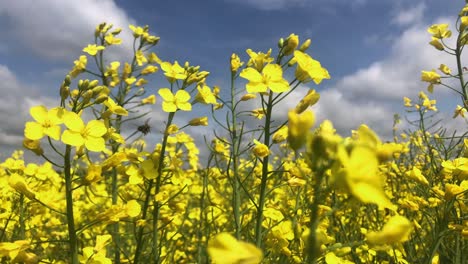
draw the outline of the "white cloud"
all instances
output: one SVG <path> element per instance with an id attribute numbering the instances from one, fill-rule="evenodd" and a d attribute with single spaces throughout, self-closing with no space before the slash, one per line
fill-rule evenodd
<path id="1" fill-rule="evenodd" d="M 27 90 L 24 85 L 19 82 L 14 73 L 11 72 L 7 66 L 0 65 L 0 89 L 0 94 L 3 94 L 0 98 L 0 120 L 2 120 L 2 125 L 0 128 L 0 145 L 10 147 L 21 147 L 22 137 L 24 126 L 24 122 L 28 114 L 28 105 L 26 104 L 24 95 L 29 94 L 30 96 L 34 96 L 34 92 Z"/>
<path id="2" fill-rule="evenodd" d="M 129 18 L 125 11 L 118 7 L 113 0 L 102 0 L 98 1 L 92 0 L 73 1 L 51 0 L 32 1 L 22 0 L 15 1 L 2 1 L 0 4 L 0 16 L 8 21 L 3 31 L 8 32 L 17 39 L 21 45 L 38 55 L 45 58 L 64 61 L 68 61 L 81 51 L 85 43 L 91 43 L 94 39 L 94 30 L 97 25 L 103 22 L 113 23 L 117 27 L 121 27 L 128 31 L 128 24 L 136 23 L 133 19 Z M 131 35 L 127 34 L 126 38 L 123 42 L 123 46 L 116 49 L 114 55 L 124 52 L 128 54 L 131 49 Z M 8 24 L 15 26 L 12 30 L 8 28 Z"/>
<path id="3" fill-rule="evenodd" d="M 338 80 L 331 87 L 327 87 L 327 80 L 319 86 L 323 87 L 320 101 L 313 108 L 319 122 L 325 119 L 331 120 L 339 133 L 348 134 L 350 130 L 357 128 L 360 124 L 365 123 L 375 130 L 386 140 L 392 137 L 392 126 L 394 113 L 403 113 L 402 97 L 406 96 L 416 99 L 419 92 L 426 90 L 427 83 L 421 82 L 420 78 L 422 70 L 437 69 L 442 62 L 453 69 L 455 68 L 455 61 L 454 57 L 439 51 L 428 44 L 430 37 L 426 30 L 429 25 L 416 24 L 394 37 L 392 43 L 380 43 L 380 45 L 389 45 L 390 52 L 388 56 L 381 60 L 374 62 L 367 67 L 358 69 L 353 73 Z M 292 94 L 292 99 L 281 105 L 282 109 L 278 113 L 284 113 L 295 105 L 305 93 L 303 89 L 299 89 Z M 440 86 L 436 86 L 436 93 L 429 97 L 439 99 L 453 98 L 459 99 L 449 90 Z M 454 109 L 457 103 L 452 100 L 451 105 L 439 106 L 439 108 Z M 451 120 L 448 124 L 452 127 L 460 127 L 459 122 Z M 434 23 L 440 23 L 444 21 L 454 21 L 450 18 L 440 18 Z M 451 113 L 441 115 L 441 117 L 450 116 Z M 451 39 L 449 45 L 453 44 Z"/>
<path id="4" fill-rule="evenodd" d="M 258 9 L 267 11 L 272 10 L 278 10 L 283 9 L 288 7 L 304 5 L 307 1 L 305 0 L 226 0 L 226 1 L 248 5 Z"/>
<path id="5" fill-rule="evenodd" d="M 426 6 L 423 2 L 420 2 L 420 3 L 410 8 L 402 8 L 397 11 L 395 15 L 392 19 L 391 22 L 398 25 L 402 26 L 406 26 L 412 24 L 420 22 L 422 20 Z"/>

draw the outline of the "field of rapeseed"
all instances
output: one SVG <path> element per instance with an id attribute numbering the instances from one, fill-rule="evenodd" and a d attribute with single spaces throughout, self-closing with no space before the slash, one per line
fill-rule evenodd
<path id="1" fill-rule="evenodd" d="M 53 109 L 40 105 L 30 108 L 31 119 L 25 124 L 23 149 L 41 157 L 43 163 L 25 163 L 21 149 L 0 164 L 0 263 L 244 263 L 468 263 L 468 140 L 463 133 L 448 134 L 442 123 L 436 123 L 436 100 L 430 97 L 433 89 L 451 88 L 457 102 L 454 118 L 465 118 L 468 105 L 468 83 L 465 78 L 466 69 L 461 58 L 464 46 L 468 44 L 468 4 L 460 12 L 452 33 L 447 24 L 436 24 L 428 28 L 428 43 L 439 51 L 452 54 L 457 66 L 452 69 L 443 64 L 436 70 L 422 71 L 421 80 L 428 83 L 427 92 L 421 91 L 418 98 L 402 98 L 413 129 L 398 131 L 399 116 L 395 116 L 393 141 L 384 142 L 365 124 L 358 124 L 350 137 L 339 136 L 330 121 L 316 123 L 314 114 L 308 107 L 321 102 L 319 93 L 312 88 L 289 114 L 284 124 L 272 119 L 275 109 L 300 85 L 311 83 L 317 85 L 331 78 L 325 66 L 307 54 L 311 40 L 301 41 L 295 33 L 280 40 L 276 48 L 265 51 L 246 50 L 246 57 L 232 53 L 230 64 L 230 87 L 209 86 L 209 72 L 197 66 L 164 60 L 153 51 L 160 39 L 150 34 L 148 27 L 128 26 L 134 35 L 134 56 L 130 62 L 106 61 L 106 51 L 121 43 L 120 31 L 105 23 L 96 26 L 94 43 L 87 45 L 59 88 L 60 100 Z M 183 131 L 187 126 L 206 126 L 212 121 L 223 130 L 207 140 L 209 154 L 206 160 L 199 159 L 200 151 L 192 136 Z M 124 139 L 122 132 L 130 120 L 146 120 L 142 105 L 159 104 L 165 114 L 165 123 L 155 124 L 149 120 Z M 192 119 L 187 124 L 178 122 L 177 115 L 200 108 L 211 110 L 212 115 Z M 144 88 L 154 74 L 164 74 L 167 84 L 157 84 L 158 90 Z M 161 142 L 148 148 L 143 137 L 150 133 L 161 133 Z M 245 110 L 248 100 L 260 100 L 261 108 Z M 258 124 L 254 130 L 245 124 L 249 118 Z M 446 45 L 446 39 L 454 39 L 455 46 Z"/>

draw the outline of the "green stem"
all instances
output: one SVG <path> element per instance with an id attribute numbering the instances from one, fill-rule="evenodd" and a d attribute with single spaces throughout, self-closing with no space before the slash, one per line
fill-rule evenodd
<path id="1" fill-rule="evenodd" d="M 172 123 L 173 117 L 174 119 L 175 112 L 169 113 L 163 138 L 162 146 L 160 156 L 158 163 L 158 168 L 156 180 L 156 190 L 155 195 L 160 191 L 161 183 L 161 177 L 164 159 L 165 153 L 165 149 L 167 144 L 168 132 L 169 127 Z M 155 261 L 157 261 L 153 263 L 158 263 L 159 259 L 158 241 L 158 233 L 157 233 L 159 213 L 159 203 L 155 202 L 154 206 L 153 215 L 153 251 L 155 251 Z M 137 264 L 139 262 L 142 249 L 143 245 L 143 237 L 144 227 L 140 226 L 137 232 L 136 239 L 136 245 L 137 243 L 133 264 Z M 142 220 L 146 220 L 148 210 L 150 202 L 150 198 L 155 196 L 151 196 L 151 191 L 155 182 L 153 178 L 149 183 L 145 195 L 145 201 L 143 205 L 142 212 Z"/>
<path id="2" fill-rule="evenodd" d="M 233 207 L 235 230 L 236 239 L 240 239 L 241 234 L 240 213 L 240 205 L 241 201 L 240 196 L 240 186 L 238 170 L 239 165 L 238 156 L 238 147 L 239 139 L 237 133 L 236 105 L 235 103 L 235 92 L 234 83 L 235 75 L 233 72 L 231 75 L 231 106 L 232 124 L 231 128 L 229 132 L 231 136 L 231 142 L 232 140 L 230 156 L 231 155 L 233 175 L 233 202 L 232 200 Z"/>
<path id="3" fill-rule="evenodd" d="M 461 32 L 458 36 L 455 53 L 456 58 L 457 62 L 457 67 L 460 83 L 462 90 L 462 94 L 463 104 L 465 108 L 468 108 L 468 95 L 466 87 L 463 76 L 463 67 L 461 63 L 461 57 L 462 49 L 463 45 L 460 45 L 462 33 Z"/>
<path id="4" fill-rule="evenodd" d="M 66 145 L 65 155 L 64 159 L 65 163 L 64 170 L 65 177 L 66 197 L 66 207 L 67 205 L 66 211 L 68 230 L 70 250 L 70 258 L 71 264 L 78 264 L 78 244 L 75 226 L 74 220 L 73 203 L 73 195 L 71 167 L 71 163 L 70 159 L 71 153 L 71 145 Z"/>
<path id="5" fill-rule="evenodd" d="M 319 223 L 318 215 L 320 198 L 321 184 L 324 174 L 326 170 L 324 169 L 317 172 L 317 178 L 314 186 L 313 201 L 311 206 L 311 210 L 309 232 L 308 242 L 307 255 L 307 263 L 315 264 L 318 257 L 320 253 L 319 250 L 316 235 L 316 230 Z"/>
<path id="6" fill-rule="evenodd" d="M 263 236 L 262 237 L 263 230 L 262 226 L 264 206 L 265 205 L 267 189 L 267 180 L 269 173 L 268 168 L 269 158 L 269 154 L 263 158 L 262 165 L 262 172 L 260 190 L 260 195 L 258 204 L 256 221 L 255 234 L 255 239 L 257 247 L 261 248 L 262 244 Z M 265 118 L 264 135 L 264 140 L 263 144 L 269 147 L 270 143 L 270 129 L 272 110 L 272 101 L 273 95 L 270 91 L 268 100 Z"/>

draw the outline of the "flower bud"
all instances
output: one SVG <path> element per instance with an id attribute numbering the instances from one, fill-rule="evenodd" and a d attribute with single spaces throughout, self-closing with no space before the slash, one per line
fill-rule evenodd
<path id="1" fill-rule="evenodd" d="M 270 153 L 268 146 L 267 146 L 264 144 L 259 142 L 258 140 L 254 139 L 255 146 L 254 146 L 252 150 L 254 155 L 259 158 L 263 158 L 269 155 Z"/>
<path id="2" fill-rule="evenodd" d="M 307 39 L 300 47 L 299 50 L 303 52 L 304 52 L 309 48 L 311 43 L 311 39 Z"/>
<path id="3" fill-rule="evenodd" d="M 248 94 L 243 95 L 240 100 L 242 101 L 246 101 L 256 98 L 256 96 L 257 95 L 253 94 L 248 93 Z"/>
<path id="4" fill-rule="evenodd" d="M 207 126 L 208 124 L 208 119 L 205 115 L 204 117 L 195 118 L 189 121 L 189 125 L 192 126 Z"/>
<path id="5" fill-rule="evenodd" d="M 309 129 L 314 125 L 315 119 L 313 112 L 309 111 L 304 112 L 298 115 L 294 110 L 290 110 L 288 114 L 288 118 L 289 122 L 288 127 L 288 142 L 291 148 L 296 151 L 305 144 L 307 137 L 309 133 Z"/>
<path id="6" fill-rule="evenodd" d="M 284 45 L 284 39 L 282 38 L 280 38 L 278 42 L 278 48 L 280 48 L 281 49 Z"/>
<path id="7" fill-rule="evenodd" d="M 62 86 L 60 89 L 60 96 L 62 101 L 66 100 L 70 94 L 70 91 L 68 86 Z"/>
<path id="8" fill-rule="evenodd" d="M 283 51 L 284 55 L 286 55 L 287 56 L 292 54 L 297 47 L 299 42 L 299 38 L 298 35 L 294 34 L 290 34 L 286 41 L 286 46 Z"/>

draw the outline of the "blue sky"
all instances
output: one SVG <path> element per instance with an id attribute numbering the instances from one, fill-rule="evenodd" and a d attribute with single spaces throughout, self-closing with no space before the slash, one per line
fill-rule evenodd
<path id="1" fill-rule="evenodd" d="M 123 28 L 124 44 L 111 54 L 111 58 L 122 59 L 129 55 L 130 36 L 128 24 L 149 25 L 152 33 L 162 38 L 154 51 L 164 60 L 181 62 L 188 61 L 211 73 L 207 85 L 219 85 L 222 89 L 227 85 L 229 76 L 229 57 L 234 51 L 247 60 L 246 48 L 250 48 L 256 51 L 267 51 L 270 47 L 274 49 L 279 38 L 294 33 L 299 35 L 301 42 L 307 38 L 312 38 L 312 44 L 308 52 L 328 69 L 333 78 L 317 86 L 312 84 L 302 87 L 292 94 L 292 99 L 281 106 L 285 111 L 295 105 L 310 87 L 316 89 L 323 95 L 320 102 L 313 108 L 319 120 L 330 119 L 341 132 L 349 131 L 366 122 L 384 137 L 390 136 L 393 113 L 402 113 L 402 96 L 414 97 L 427 86 L 419 80 L 421 70 L 437 69 L 441 62 L 453 66 L 453 60 L 429 46 L 430 36 L 425 30 L 433 23 L 453 23 L 464 1 L 416 0 L 213 0 L 196 1 L 190 0 L 166 1 L 92 0 L 72 1 L 50 0 L 17 0 L 0 2 L 0 92 L 0 117 L 2 121 L 0 128 L 0 160 L 10 154 L 13 149 L 21 147 L 24 122 L 29 119 L 28 108 L 41 103 L 51 107 L 58 104 L 58 88 L 65 74 L 71 69 L 73 62 L 82 52 L 82 48 L 93 41 L 93 32 L 96 25 L 104 21 Z M 438 107 L 447 112 L 440 115 L 450 117 L 459 99 L 447 91 L 437 90 L 434 97 L 443 103 Z M 160 88 L 168 86 L 161 79 L 146 86 L 154 93 Z M 161 106 L 157 103 L 153 109 L 152 115 L 156 121 Z M 459 122 L 447 119 L 447 126 L 462 127 Z M 204 134 L 201 129 L 192 129 L 195 136 Z"/>

